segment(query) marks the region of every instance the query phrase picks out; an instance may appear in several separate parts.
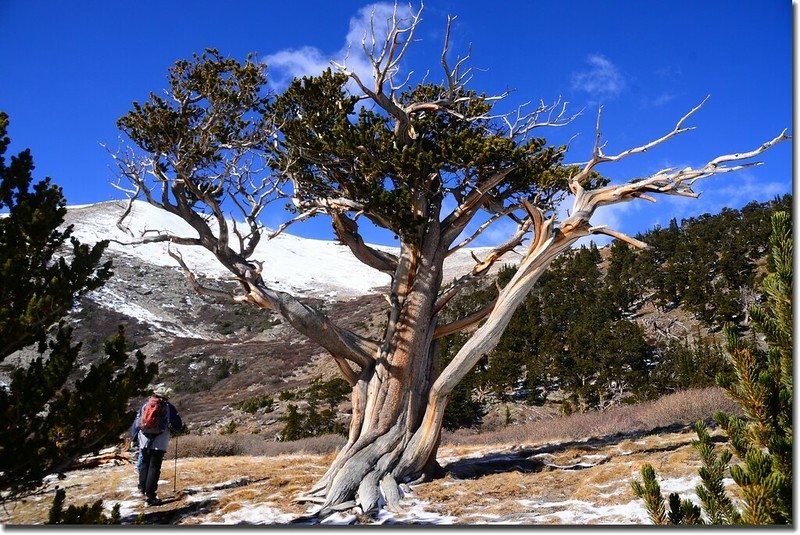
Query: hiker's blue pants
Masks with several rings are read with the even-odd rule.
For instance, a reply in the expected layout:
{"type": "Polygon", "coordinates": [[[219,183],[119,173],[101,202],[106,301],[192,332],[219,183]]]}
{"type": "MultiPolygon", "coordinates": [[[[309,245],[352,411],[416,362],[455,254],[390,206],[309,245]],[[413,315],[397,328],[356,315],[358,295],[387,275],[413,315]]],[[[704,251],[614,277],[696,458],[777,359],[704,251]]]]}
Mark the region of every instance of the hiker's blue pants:
{"type": "Polygon", "coordinates": [[[139,488],[143,490],[147,498],[151,499],[155,499],[163,458],[166,452],[159,450],[145,448],[140,450],[140,456],[142,464],[139,473],[139,488]]]}

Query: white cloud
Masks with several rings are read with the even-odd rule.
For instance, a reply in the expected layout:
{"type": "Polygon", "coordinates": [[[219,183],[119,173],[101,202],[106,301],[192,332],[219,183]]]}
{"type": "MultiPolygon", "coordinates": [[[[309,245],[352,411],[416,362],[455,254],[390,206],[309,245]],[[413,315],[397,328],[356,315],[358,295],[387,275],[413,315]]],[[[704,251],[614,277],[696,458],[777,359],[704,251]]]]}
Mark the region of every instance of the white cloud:
{"type": "Polygon", "coordinates": [[[270,79],[272,84],[284,88],[295,77],[318,75],[328,67],[330,60],[317,48],[307,46],[299,49],[288,49],[266,56],[264,60],[270,70],[271,75],[270,79]]]}
{"type": "Polygon", "coordinates": [[[318,75],[331,66],[332,61],[345,65],[347,69],[357,73],[362,80],[369,80],[372,75],[372,68],[364,51],[364,44],[369,50],[375,44],[377,55],[388,33],[393,14],[398,20],[407,19],[411,14],[411,7],[379,2],[362,7],[350,20],[349,27],[342,46],[336,51],[323,51],[313,46],[306,46],[296,49],[285,49],[266,56],[262,59],[268,65],[272,85],[279,89],[284,87],[295,77],[318,75]]]}
{"type": "Polygon", "coordinates": [[[602,100],[612,99],[618,96],[626,87],[626,82],[624,77],[618,68],[609,60],[603,56],[598,54],[593,54],[586,59],[590,69],[573,73],[572,78],[572,89],[582,91],[588,93],[594,98],[602,100]]]}
{"type": "Polygon", "coordinates": [[[786,193],[787,189],[785,184],[780,182],[772,182],[760,180],[750,172],[743,170],[727,176],[723,175],[718,177],[718,181],[724,181],[723,186],[709,187],[704,195],[717,201],[720,205],[737,206],[745,204],[753,200],[757,200],[761,202],[769,200],[776,196],[786,193]]]}
{"type": "Polygon", "coordinates": [[[411,14],[410,6],[396,6],[391,3],[375,3],[361,8],[354,17],[350,18],[349,30],[346,38],[345,47],[361,48],[363,42],[370,48],[372,44],[372,33],[374,30],[376,46],[384,41],[390,28],[393,15],[398,19],[408,18],[411,14]]]}
{"type": "Polygon", "coordinates": [[[672,93],[663,93],[652,100],[651,105],[654,107],[659,107],[664,105],[672,101],[677,98],[677,95],[672,93]]]}

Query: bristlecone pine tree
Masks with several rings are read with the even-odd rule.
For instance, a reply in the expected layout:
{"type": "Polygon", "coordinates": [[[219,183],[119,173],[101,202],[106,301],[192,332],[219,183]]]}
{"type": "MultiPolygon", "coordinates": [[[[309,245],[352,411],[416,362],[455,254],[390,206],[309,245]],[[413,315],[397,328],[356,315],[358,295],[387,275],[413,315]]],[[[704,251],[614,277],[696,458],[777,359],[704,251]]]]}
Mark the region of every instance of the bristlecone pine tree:
{"type": "Polygon", "coordinates": [[[587,164],[580,166],[563,166],[564,147],[554,147],[532,134],[542,127],[569,123],[563,102],[505,114],[500,108],[504,100],[465,87],[471,76],[465,58],[450,58],[448,24],[442,56],[443,82],[414,84],[399,77],[400,67],[420,21],[420,11],[399,14],[399,7],[385,25],[376,20],[364,42],[372,79],[341,65],[318,76],[294,80],[280,96],[267,94],[265,67],[249,57],[243,64],[212,50],[178,62],[170,69],[168,96],[153,94],[117,122],[132,146],[114,155],[122,179],[131,183],[130,194],[187,221],[194,235],[147,235],[137,242],[164,242],[197,291],[224,295],[200,283],[177,249],[181,246],[204,246],[233,274],[240,288],[229,298],[279,313],[284,320],[328,352],[352,387],[352,417],[347,441],[326,473],[303,498],[318,504],[317,515],[354,507],[369,515],[380,507],[399,508],[399,483],[418,481],[439,471],[436,459],[445,408],[453,390],[477,362],[496,345],[511,316],[552,260],[582,237],[605,233],[641,247],[643,243],[589,221],[597,208],[657,194],[695,196],[690,185],[697,179],[751,165],[745,162],[787,138],[785,132],[753,151],[720,156],[699,168],[671,169],[628,183],[611,186],[595,171],[598,165],[641,153],[689,129],[683,125],[700,107],[693,109],[661,138],[615,155],[605,155],[598,125],[597,143],[587,164]],[[271,259],[253,257],[257,244],[293,223],[320,216],[329,218],[337,238],[360,262],[388,276],[386,323],[382,336],[370,339],[290,294],[273,288],[261,274],[271,259]],[[451,322],[439,321],[450,300],[515,249],[520,269],[489,305],[451,322]],[[445,260],[502,218],[518,226],[504,243],[477,261],[473,269],[449,285],[443,282],[445,260]],[[296,216],[270,234],[259,221],[264,208],[276,198],[285,198],[296,216]],[[440,337],[482,324],[445,367],[436,362],[440,337]],[[400,241],[395,253],[366,244],[358,226],[363,222],[384,229],[400,241]],[[556,205],[571,193],[574,197],[569,217],[557,222],[556,205]]]}
{"type": "Polygon", "coordinates": [[[768,347],[766,351],[739,337],[731,326],[727,329],[729,354],[735,373],[734,378],[719,381],[743,409],[744,418],[718,413],[714,418],[727,434],[733,451],[725,447],[718,456],[704,423],[698,422],[695,427],[699,439],[692,444],[700,453],[702,464],[699,473],[703,483],[696,488],[706,518],[701,518],[698,507],[687,500],[681,500],[675,492],[670,495],[670,513],[665,515],[663,498],[652,466],[646,464],[642,469],[643,482],[635,481],[632,485],[637,496],[644,499],[651,519],[656,524],[694,524],[707,522],[713,524],[793,524],[792,503],[792,307],[793,248],[791,216],[784,212],[778,212],[772,218],[773,232],[770,239],[772,272],[764,279],[762,286],[766,299],[765,305],[751,307],[750,312],[755,330],[764,335],[768,347]],[[734,452],[743,463],[731,466],[730,475],[738,486],[742,509],[737,508],[723,486],[723,477],[734,452]]]}
{"type": "Polygon", "coordinates": [[[33,162],[28,149],[13,157],[7,165],[4,156],[10,141],[7,136],[8,116],[0,112],[0,209],[8,210],[7,216],[0,218],[0,362],[22,348],[33,347],[37,355],[32,361],[11,371],[10,384],[0,386],[0,488],[3,500],[18,497],[37,487],[45,475],[62,471],[77,457],[114,442],[134,418],[127,406],[130,398],[141,393],[156,372],[155,365],[145,366],[143,354],[137,352],[135,365],[127,365],[129,357],[123,332],[105,343],[106,355],[84,372],[74,369],[81,344],[72,345],[72,330],[63,319],[79,297],[103,284],[111,275],[110,262],[100,263],[107,241],[89,248],[71,237],[72,227],[61,228],[66,212],[65,201],[60,188],[46,179],[32,185],[33,162]]]}

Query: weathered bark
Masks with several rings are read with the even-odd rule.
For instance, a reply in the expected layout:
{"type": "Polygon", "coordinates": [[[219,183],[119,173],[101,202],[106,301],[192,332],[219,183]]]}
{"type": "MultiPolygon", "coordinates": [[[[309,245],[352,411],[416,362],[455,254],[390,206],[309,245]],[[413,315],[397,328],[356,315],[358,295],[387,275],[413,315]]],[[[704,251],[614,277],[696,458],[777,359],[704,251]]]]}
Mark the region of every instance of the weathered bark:
{"type": "Polygon", "coordinates": [[[353,413],[347,442],[326,473],[311,490],[306,499],[322,502],[318,514],[324,515],[351,501],[367,514],[384,505],[394,507],[400,496],[398,483],[420,477],[426,469],[430,471],[436,457],[430,456],[414,474],[398,469],[398,462],[421,422],[427,406],[427,397],[434,375],[436,347],[433,341],[436,324],[434,309],[442,277],[442,268],[446,252],[440,241],[439,224],[435,218],[428,225],[421,244],[403,246],[391,289],[392,309],[382,344],[373,363],[363,368],[352,393],[353,413]]]}

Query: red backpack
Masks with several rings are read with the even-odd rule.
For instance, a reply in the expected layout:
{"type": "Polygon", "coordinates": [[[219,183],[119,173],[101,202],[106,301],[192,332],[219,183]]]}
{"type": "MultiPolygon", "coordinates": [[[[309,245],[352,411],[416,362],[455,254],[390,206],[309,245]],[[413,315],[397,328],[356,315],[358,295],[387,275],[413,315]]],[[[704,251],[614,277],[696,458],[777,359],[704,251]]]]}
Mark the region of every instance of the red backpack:
{"type": "Polygon", "coordinates": [[[138,428],[146,435],[158,435],[167,429],[168,421],[168,407],[166,401],[156,396],[151,396],[141,410],[141,414],[138,423],[138,428]]]}

